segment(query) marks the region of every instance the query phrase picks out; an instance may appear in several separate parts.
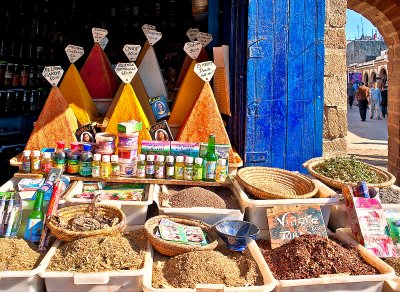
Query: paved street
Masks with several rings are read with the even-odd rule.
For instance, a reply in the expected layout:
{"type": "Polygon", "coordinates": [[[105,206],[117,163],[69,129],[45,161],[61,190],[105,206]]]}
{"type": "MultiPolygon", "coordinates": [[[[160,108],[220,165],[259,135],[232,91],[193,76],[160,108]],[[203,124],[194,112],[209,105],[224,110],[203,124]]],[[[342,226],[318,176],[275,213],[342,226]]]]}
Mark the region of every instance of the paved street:
{"type": "Polygon", "coordinates": [[[388,136],[387,125],[387,119],[378,120],[369,118],[369,112],[367,112],[367,118],[365,122],[362,122],[359,114],[359,110],[357,106],[353,106],[353,108],[348,110],[348,136],[347,140],[348,150],[348,154],[354,154],[359,159],[366,162],[386,169],[387,165],[388,146],[387,145],[388,136]]]}

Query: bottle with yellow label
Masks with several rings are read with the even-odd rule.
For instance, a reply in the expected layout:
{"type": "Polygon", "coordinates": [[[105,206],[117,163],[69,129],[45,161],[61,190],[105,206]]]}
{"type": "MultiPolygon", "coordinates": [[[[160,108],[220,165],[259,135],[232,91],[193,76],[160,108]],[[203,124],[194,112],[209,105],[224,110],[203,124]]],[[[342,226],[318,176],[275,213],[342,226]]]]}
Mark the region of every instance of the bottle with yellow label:
{"type": "Polygon", "coordinates": [[[39,150],[35,150],[32,152],[31,165],[31,173],[35,174],[39,174],[41,172],[40,163],[40,152],[39,150]]]}
{"type": "Polygon", "coordinates": [[[174,178],[179,180],[183,180],[184,178],[184,166],[185,168],[184,157],[182,156],[177,156],[176,158],[175,167],[175,171],[174,178]]]}
{"type": "Polygon", "coordinates": [[[226,169],[226,159],[218,159],[217,163],[216,176],[216,181],[219,182],[225,182],[227,174],[226,169]]]}
{"type": "Polygon", "coordinates": [[[104,155],[102,156],[101,169],[101,177],[106,179],[110,177],[111,173],[111,167],[110,156],[108,155],[104,155]]]}

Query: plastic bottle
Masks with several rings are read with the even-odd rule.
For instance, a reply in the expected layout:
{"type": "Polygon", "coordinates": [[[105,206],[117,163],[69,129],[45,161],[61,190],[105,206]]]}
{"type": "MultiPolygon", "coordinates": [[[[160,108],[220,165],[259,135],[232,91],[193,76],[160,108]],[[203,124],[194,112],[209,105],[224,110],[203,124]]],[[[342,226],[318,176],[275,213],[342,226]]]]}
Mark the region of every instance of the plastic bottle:
{"type": "Polygon", "coordinates": [[[112,155],[111,158],[111,177],[119,177],[121,173],[121,167],[120,167],[118,155],[112,155]]]}
{"type": "Polygon", "coordinates": [[[203,164],[203,159],[201,157],[197,157],[196,159],[195,157],[195,163],[193,169],[193,180],[196,181],[201,181],[203,176],[203,167],[202,162],[203,164]]]}
{"type": "Polygon", "coordinates": [[[44,214],[42,209],[43,205],[44,198],[44,194],[48,191],[53,188],[53,184],[50,182],[46,182],[36,191],[35,195],[35,199],[34,206],[32,210],[29,214],[25,232],[24,235],[24,239],[33,243],[39,243],[44,219],[44,214]]]}
{"type": "Polygon", "coordinates": [[[178,156],[176,157],[175,170],[174,175],[175,179],[183,180],[184,168],[185,164],[184,161],[184,157],[182,156],[178,156]]]}
{"type": "Polygon", "coordinates": [[[216,170],[217,162],[218,158],[215,152],[215,137],[214,133],[209,135],[209,140],[208,142],[206,155],[204,156],[203,163],[203,180],[206,181],[215,181],[216,177],[216,170]]]}
{"type": "Polygon", "coordinates": [[[49,173],[50,169],[52,168],[52,164],[51,153],[49,152],[43,152],[42,156],[41,165],[41,173],[45,174],[49,173]]]}
{"type": "Polygon", "coordinates": [[[146,163],[145,162],[145,158],[146,158],[144,154],[140,154],[139,156],[138,154],[137,169],[136,176],[139,178],[145,178],[146,176],[146,172],[145,167],[146,163]]]}
{"type": "Polygon", "coordinates": [[[30,173],[31,169],[31,151],[29,150],[24,150],[23,153],[22,168],[22,172],[25,173],[30,173]]]}
{"type": "Polygon", "coordinates": [[[92,145],[88,144],[84,144],[83,147],[83,151],[81,154],[80,160],[80,164],[79,169],[80,167],[79,174],[82,176],[91,176],[92,174],[92,167],[93,155],[91,151],[92,145]]]}
{"type": "Polygon", "coordinates": [[[165,177],[165,168],[164,161],[165,159],[163,155],[158,155],[156,160],[155,169],[155,178],[160,179],[164,179],[165,177]]]}
{"type": "Polygon", "coordinates": [[[102,156],[101,169],[101,177],[106,179],[110,177],[111,173],[111,168],[110,155],[104,155],[102,156]]]}
{"type": "Polygon", "coordinates": [[[71,148],[67,156],[67,172],[70,174],[78,174],[79,172],[80,152],[78,149],[79,147],[79,143],[75,142],[73,142],[70,144],[70,148],[71,148]]]}
{"type": "Polygon", "coordinates": [[[225,182],[227,174],[226,169],[226,159],[218,159],[217,163],[216,176],[216,181],[219,182],[225,182]]]}
{"type": "Polygon", "coordinates": [[[53,163],[53,167],[61,169],[62,169],[64,173],[66,169],[66,155],[64,151],[65,146],[65,142],[61,141],[57,141],[59,142],[56,142],[57,146],[55,153],[54,151],[53,163]]]}
{"type": "Polygon", "coordinates": [[[175,173],[174,164],[174,156],[167,156],[166,159],[165,171],[166,173],[166,179],[174,179],[174,171],[175,173]]]}
{"type": "Polygon", "coordinates": [[[154,159],[154,155],[147,155],[146,163],[145,168],[145,172],[146,178],[154,178],[155,172],[155,166],[154,159]]]}
{"type": "Polygon", "coordinates": [[[96,153],[96,154],[93,155],[92,168],[92,176],[93,178],[97,178],[101,176],[101,171],[100,173],[101,167],[101,161],[100,163],[101,158],[101,154],[96,153]]]}
{"type": "Polygon", "coordinates": [[[185,159],[184,176],[184,180],[193,180],[193,157],[187,156],[185,159]]]}
{"type": "Polygon", "coordinates": [[[31,173],[38,174],[39,174],[41,170],[40,165],[40,152],[39,150],[36,150],[32,151],[31,166],[31,173]]]}

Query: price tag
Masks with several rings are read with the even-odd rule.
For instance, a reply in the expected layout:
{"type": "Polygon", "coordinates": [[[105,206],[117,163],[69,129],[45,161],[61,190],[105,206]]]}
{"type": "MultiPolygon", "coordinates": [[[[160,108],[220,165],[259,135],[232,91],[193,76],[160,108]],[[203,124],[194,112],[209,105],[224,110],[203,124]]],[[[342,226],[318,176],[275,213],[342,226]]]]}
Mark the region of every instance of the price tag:
{"type": "Polygon", "coordinates": [[[142,26],[142,30],[145,36],[146,36],[147,32],[150,30],[156,30],[156,27],[153,25],[148,24],[145,24],[142,26]]]}
{"type": "Polygon", "coordinates": [[[108,33],[109,32],[105,29],[99,28],[92,28],[92,32],[94,41],[96,43],[100,42],[108,33]]]}
{"type": "Polygon", "coordinates": [[[110,40],[106,37],[104,37],[99,43],[100,46],[103,51],[107,45],[109,41],[110,40]]]}
{"type": "Polygon", "coordinates": [[[42,74],[46,79],[52,86],[57,86],[63,75],[64,71],[61,66],[48,66],[46,67],[45,67],[42,74]]]}
{"type": "Polygon", "coordinates": [[[198,57],[203,46],[202,45],[199,41],[191,41],[193,42],[189,42],[185,43],[184,48],[184,50],[192,59],[196,59],[198,57]]]}
{"type": "Polygon", "coordinates": [[[207,62],[197,63],[194,68],[194,72],[203,80],[206,82],[210,81],[213,76],[216,69],[216,65],[211,61],[205,61],[207,62]]]}
{"type": "Polygon", "coordinates": [[[196,38],[199,32],[199,29],[197,28],[191,28],[190,30],[189,28],[186,34],[191,42],[194,42],[192,41],[196,40],[196,38]]]}
{"type": "Polygon", "coordinates": [[[121,79],[124,83],[130,83],[133,78],[137,72],[138,70],[137,66],[133,63],[118,63],[116,66],[115,71],[116,73],[121,79]]]}
{"type": "Polygon", "coordinates": [[[149,42],[150,45],[153,45],[159,41],[162,37],[162,33],[155,30],[148,30],[146,34],[146,37],[149,42]]]}
{"type": "Polygon", "coordinates": [[[74,63],[75,62],[84,54],[84,50],[83,47],[73,45],[69,44],[65,49],[65,51],[67,55],[70,62],[70,63],[74,63]]]}
{"type": "Polygon", "coordinates": [[[141,48],[141,46],[140,45],[136,45],[126,44],[123,48],[123,50],[128,59],[132,62],[136,61],[137,58],[140,52],[141,48]]]}
{"type": "Polygon", "coordinates": [[[202,42],[203,47],[207,46],[213,39],[212,35],[208,33],[200,32],[197,35],[197,39],[201,44],[202,42]]]}

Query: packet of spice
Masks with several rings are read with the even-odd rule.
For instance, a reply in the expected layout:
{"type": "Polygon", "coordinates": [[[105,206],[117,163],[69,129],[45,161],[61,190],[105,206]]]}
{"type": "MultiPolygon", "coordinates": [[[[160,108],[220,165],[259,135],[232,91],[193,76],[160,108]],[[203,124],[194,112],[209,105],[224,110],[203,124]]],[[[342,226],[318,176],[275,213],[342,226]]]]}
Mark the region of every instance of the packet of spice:
{"type": "Polygon", "coordinates": [[[175,241],[180,243],[189,244],[200,244],[202,245],[207,244],[205,236],[201,228],[199,227],[182,225],[166,219],[161,219],[159,225],[159,231],[162,238],[169,241],[175,241]]]}

